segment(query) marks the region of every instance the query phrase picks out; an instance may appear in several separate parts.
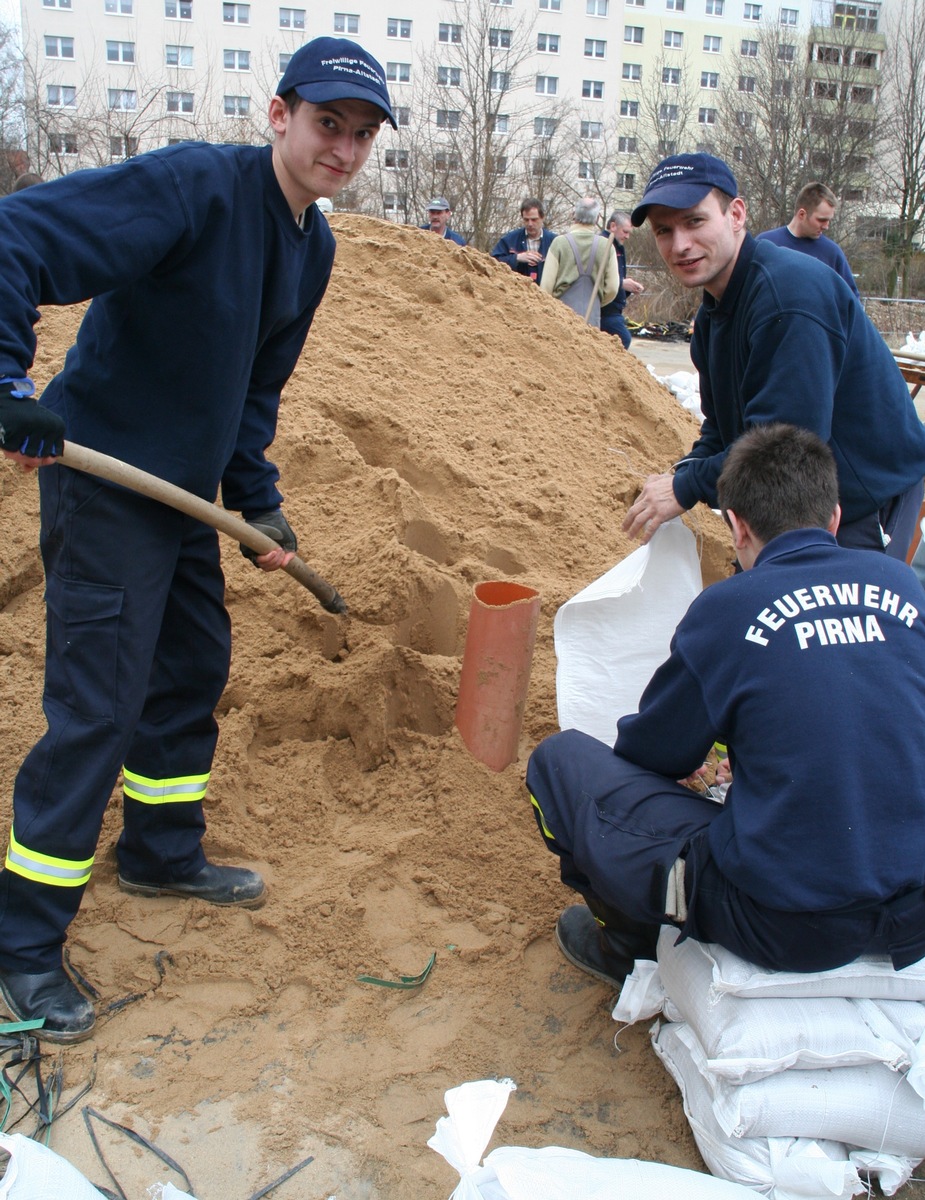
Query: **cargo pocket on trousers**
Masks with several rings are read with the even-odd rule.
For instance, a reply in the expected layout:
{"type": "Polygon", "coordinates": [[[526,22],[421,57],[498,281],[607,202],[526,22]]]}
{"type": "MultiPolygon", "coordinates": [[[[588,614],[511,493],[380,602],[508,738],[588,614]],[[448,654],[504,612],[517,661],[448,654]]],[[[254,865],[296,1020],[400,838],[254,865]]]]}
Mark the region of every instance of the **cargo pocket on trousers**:
{"type": "Polygon", "coordinates": [[[47,699],[61,704],[78,716],[89,721],[112,722],[114,718],[117,682],[119,628],[124,588],[65,579],[51,574],[46,587],[48,641],[45,694],[47,699]]]}

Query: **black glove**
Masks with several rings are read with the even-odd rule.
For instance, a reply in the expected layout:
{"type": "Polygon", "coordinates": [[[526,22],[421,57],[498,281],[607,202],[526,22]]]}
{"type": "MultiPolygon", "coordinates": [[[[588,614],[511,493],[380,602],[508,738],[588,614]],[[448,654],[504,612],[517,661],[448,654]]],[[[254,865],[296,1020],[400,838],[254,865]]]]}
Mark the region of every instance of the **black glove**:
{"type": "MultiPolygon", "coordinates": [[[[246,521],[248,525],[269,537],[280,545],[284,551],[296,552],[297,548],[297,539],[280,508],[266,512],[246,521]]],[[[239,543],[242,554],[252,562],[256,561],[259,553],[248,547],[239,543]]]]}
{"type": "Polygon", "coordinates": [[[31,399],[31,381],[7,380],[0,382],[0,448],[35,458],[51,456],[59,452],[64,439],[65,426],[63,420],[50,410],[39,405],[31,399]]]}

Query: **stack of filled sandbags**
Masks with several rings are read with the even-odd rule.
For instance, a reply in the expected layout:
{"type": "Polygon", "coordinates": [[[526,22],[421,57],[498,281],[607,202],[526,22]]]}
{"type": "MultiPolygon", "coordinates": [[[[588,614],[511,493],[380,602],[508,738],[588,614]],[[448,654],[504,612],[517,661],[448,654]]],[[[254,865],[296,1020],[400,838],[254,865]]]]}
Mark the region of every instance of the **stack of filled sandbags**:
{"type": "MultiPolygon", "coordinates": [[[[665,927],[658,943],[658,970],[666,1019],[653,1029],[653,1047],[682,1090],[685,1110],[702,1156],[715,1175],[753,1187],[774,1200],[802,1200],[807,1197],[847,1197],[869,1191],[861,1176],[876,1176],[884,1194],[893,1195],[925,1156],[925,961],[896,972],[887,958],[864,958],[837,970],[814,974],[763,971],[718,946],[688,940],[676,946],[677,930],[665,927]]],[[[620,1020],[624,995],[613,1015],[620,1020]]]]}

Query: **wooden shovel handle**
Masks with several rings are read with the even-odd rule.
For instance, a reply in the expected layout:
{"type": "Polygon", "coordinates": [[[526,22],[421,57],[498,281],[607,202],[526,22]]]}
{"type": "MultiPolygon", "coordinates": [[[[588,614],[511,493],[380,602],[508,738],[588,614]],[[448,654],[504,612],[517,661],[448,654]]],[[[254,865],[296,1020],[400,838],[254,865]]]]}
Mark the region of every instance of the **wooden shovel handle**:
{"type": "MultiPolygon", "coordinates": [[[[277,542],[215,504],[120,460],[69,441],[57,456],[58,463],[123,486],[189,515],[234,538],[260,555],[279,548],[277,542]]],[[[347,606],[335,588],[296,555],[283,569],[310,591],[327,611],[341,614],[347,612],[347,606]]]]}

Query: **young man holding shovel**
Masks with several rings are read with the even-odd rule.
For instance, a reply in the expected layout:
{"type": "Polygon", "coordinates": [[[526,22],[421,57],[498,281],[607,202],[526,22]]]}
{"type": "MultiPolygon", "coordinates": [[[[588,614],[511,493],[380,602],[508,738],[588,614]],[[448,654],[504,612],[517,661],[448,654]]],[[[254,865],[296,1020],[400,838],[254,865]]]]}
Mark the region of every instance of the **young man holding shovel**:
{"type": "MultiPolygon", "coordinates": [[[[363,166],[383,119],[395,125],[381,65],[353,41],[320,37],[296,51],[269,106],[272,147],[178,144],[106,169],[82,171],[2,202],[0,212],[0,448],[26,467],[51,465],[64,436],[136,466],[211,501],[221,486],[224,505],[272,537],[280,548],[255,559],[264,570],[284,566],[297,541],[282,512],[277,471],[264,454],[274,437],[281,389],[293,370],[330,277],[335,240],[314,201],[337,194],[363,166]],[[41,305],[73,303],[94,296],[63,369],[35,405],[27,376],[35,351],[34,325],[41,305]]],[[[0,992],[16,1018],[46,1020],[38,1036],[63,1043],[80,1040],[92,1032],[95,1012],[64,969],[63,944],[90,877],[103,814],[120,769],[124,780],[124,829],[117,847],[120,887],[138,896],[179,895],[222,905],[257,906],[264,898],[264,881],[252,870],[209,863],[202,850],[203,805],[218,733],[213,713],[228,677],[230,633],[216,531],[153,501],[60,467],[39,472],[48,631],[44,706],[48,727],[16,776],[9,848],[0,880],[0,992]]]]}

